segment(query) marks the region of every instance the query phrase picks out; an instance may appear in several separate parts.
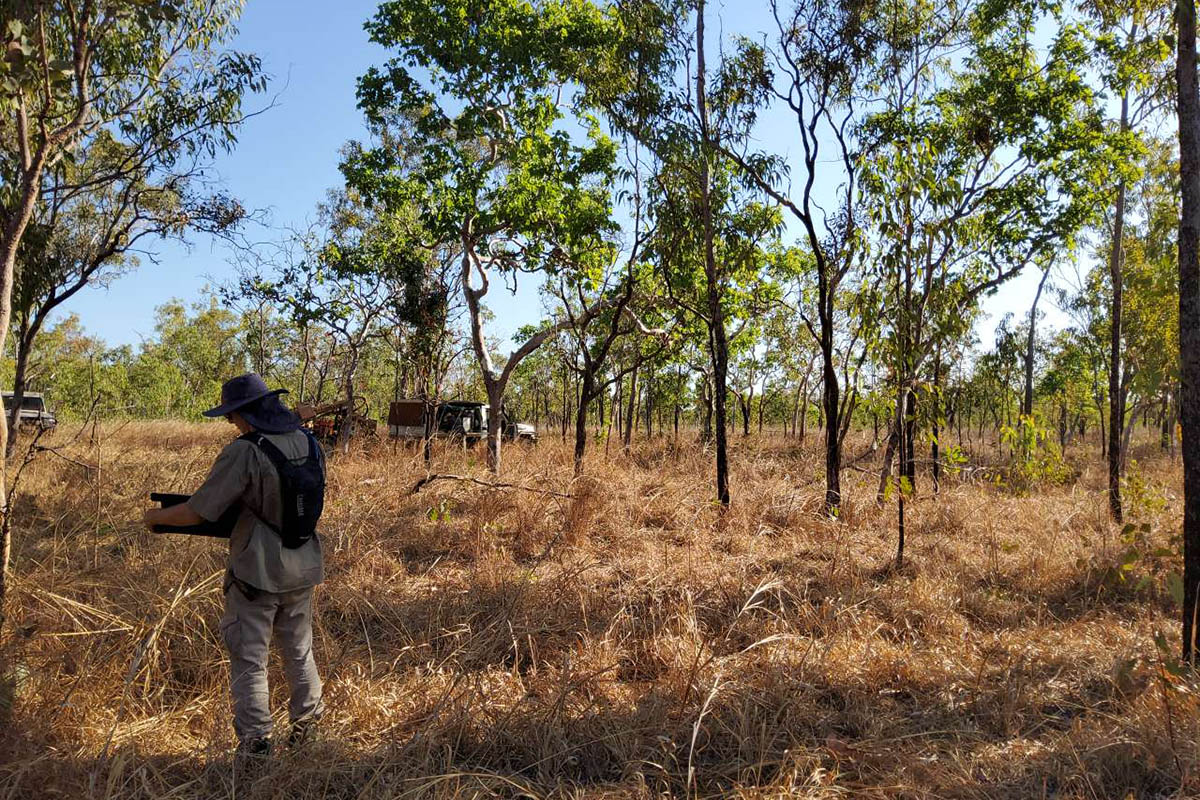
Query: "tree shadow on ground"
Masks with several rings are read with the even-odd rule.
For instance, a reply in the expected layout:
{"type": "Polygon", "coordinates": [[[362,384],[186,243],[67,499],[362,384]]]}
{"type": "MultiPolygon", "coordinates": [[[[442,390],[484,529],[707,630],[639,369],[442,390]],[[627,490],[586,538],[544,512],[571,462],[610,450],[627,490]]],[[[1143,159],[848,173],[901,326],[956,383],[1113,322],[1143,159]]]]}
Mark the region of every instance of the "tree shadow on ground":
{"type": "Polygon", "coordinates": [[[561,694],[530,694],[500,708],[475,688],[443,698],[436,708],[421,707],[366,744],[360,732],[340,721],[335,707],[317,738],[296,751],[280,750],[256,774],[238,770],[228,753],[211,744],[205,749],[164,753],[152,734],[115,747],[106,760],[65,747],[50,748],[36,721],[16,714],[0,738],[0,789],[6,797],[238,798],[361,798],[481,796],[520,797],[575,796],[586,793],[632,796],[718,796],[757,790],[823,798],[836,790],[861,798],[1064,798],[1165,798],[1180,789],[1180,778],[1168,740],[1158,733],[1142,738],[1112,727],[1130,697],[1114,684],[1084,686],[1048,704],[1032,690],[1063,669],[1069,654],[1022,663],[973,687],[937,687],[917,677],[899,679],[882,689],[799,665],[715,677],[701,689],[632,682],[625,693],[601,694],[583,678],[565,681],[561,694]]]}

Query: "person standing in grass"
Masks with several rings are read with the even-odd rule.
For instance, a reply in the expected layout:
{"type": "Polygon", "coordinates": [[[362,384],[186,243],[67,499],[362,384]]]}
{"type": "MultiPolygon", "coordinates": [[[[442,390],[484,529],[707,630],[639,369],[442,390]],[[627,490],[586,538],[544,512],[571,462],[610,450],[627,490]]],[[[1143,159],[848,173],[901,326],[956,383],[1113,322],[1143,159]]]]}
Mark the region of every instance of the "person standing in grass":
{"type": "Polygon", "coordinates": [[[209,417],[223,417],[242,434],[221,451],[202,486],[183,504],[145,511],[145,525],[189,525],[215,521],[235,503],[242,506],[232,533],[225,585],[225,612],[219,627],[230,656],[233,715],[241,755],[262,756],[270,754],[272,726],[267,671],[269,649],[273,633],[281,651],[290,691],[290,745],[301,743],[323,711],[322,690],[312,651],[312,598],[314,586],[323,581],[322,549],[314,527],[323,507],[325,464],[322,450],[294,412],[285,407],[278,396],[287,390],[270,390],[260,376],[249,372],[223,384],[220,405],[202,413],[209,417]]]}

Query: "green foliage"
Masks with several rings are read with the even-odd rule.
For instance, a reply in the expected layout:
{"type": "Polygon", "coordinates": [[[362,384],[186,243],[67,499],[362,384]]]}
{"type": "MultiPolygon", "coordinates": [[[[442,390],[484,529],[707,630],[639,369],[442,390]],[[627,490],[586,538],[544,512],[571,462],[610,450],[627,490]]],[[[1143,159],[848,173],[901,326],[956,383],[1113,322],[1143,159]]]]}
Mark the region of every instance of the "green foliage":
{"type": "Polygon", "coordinates": [[[1048,430],[1041,428],[1032,416],[1020,416],[1014,426],[1002,426],[1000,432],[1002,444],[1011,449],[1008,463],[998,477],[998,483],[1010,491],[1024,495],[1038,485],[1053,485],[1062,484],[1074,479],[1075,475],[1073,468],[1064,461],[1057,443],[1053,441],[1048,430]]]}
{"type": "Polygon", "coordinates": [[[484,9],[462,0],[396,0],[383,4],[367,28],[373,42],[397,53],[383,68],[373,68],[359,80],[359,102],[377,136],[376,147],[351,146],[342,166],[348,182],[370,200],[390,208],[417,207],[428,241],[443,245],[463,245],[502,271],[558,270],[575,263],[571,255],[595,247],[595,237],[611,229],[609,183],[613,176],[614,144],[584,118],[586,141],[580,144],[562,127],[563,111],[557,100],[563,84],[604,34],[604,18],[596,8],[583,2],[491,2],[484,9]]]}

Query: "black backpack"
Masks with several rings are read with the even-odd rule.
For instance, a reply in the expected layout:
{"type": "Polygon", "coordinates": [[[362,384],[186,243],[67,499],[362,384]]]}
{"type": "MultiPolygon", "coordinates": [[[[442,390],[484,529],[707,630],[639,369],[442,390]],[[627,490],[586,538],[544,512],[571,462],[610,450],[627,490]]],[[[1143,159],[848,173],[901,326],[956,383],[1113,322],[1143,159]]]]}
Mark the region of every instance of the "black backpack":
{"type": "Polygon", "coordinates": [[[272,442],[259,432],[253,431],[240,437],[257,445],[274,465],[279,476],[283,510],[281,527],[276,527],[260,516],[261,520],[279,535],[285,548],[295,549],[309,541],[314,535],[324,505],[325,471],[324,456],[318,443],[311,433],[303,430],[309,442],[309,452],[306,457],[294,460],[287,458],[272,442]]]}

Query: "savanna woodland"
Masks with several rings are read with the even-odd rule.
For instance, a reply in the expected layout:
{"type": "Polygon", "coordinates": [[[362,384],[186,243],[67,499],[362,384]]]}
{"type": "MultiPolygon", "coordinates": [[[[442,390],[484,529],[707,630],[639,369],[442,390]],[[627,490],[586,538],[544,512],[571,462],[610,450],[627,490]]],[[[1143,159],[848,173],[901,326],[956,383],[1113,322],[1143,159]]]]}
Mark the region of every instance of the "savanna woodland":
{"type": "MultiPolygon", "coordinates": [[[[0,69],[0,450],[0,797],[193,798],[609,797],[1200,798],[1200,676],[1195,667],[1200,575],[1200,127],[1195,0],[388,0],[352,20],[371,56],[341,88],[360,132],[326,154],[337,168],[300,223],[240,198],[220,170],[250,130],[293,100],[286,68],[244,44],[242,0],[2,0],[0,69]],[[224,607],[230,588],[224,543],[144,528],[149,492],[195,492],[234,430],[199,414],[226,399],[222,383],[251,371],[285,394],[324,447],[325,495],[318,530],[326,572],[311,601],[311,653],[324,686],[324,712],[306,737],[249,762],[233,733],[224,607]],[[198,242],[225,266],[192,296],[156,298],[152,333],[105,338],[76,306],[82,297],[118,297],[149,273],[184,272],[198,242]]],[[[269,703],[283,731],[295,665],[271,659],[269,703]]]]}

